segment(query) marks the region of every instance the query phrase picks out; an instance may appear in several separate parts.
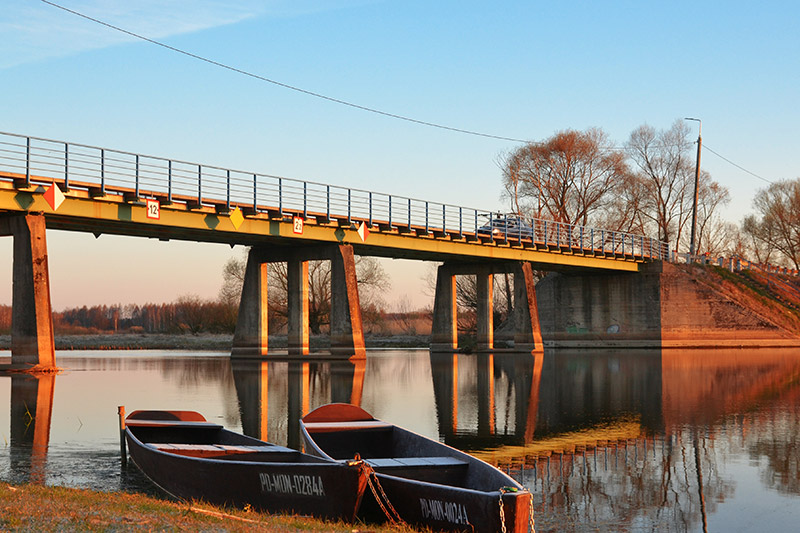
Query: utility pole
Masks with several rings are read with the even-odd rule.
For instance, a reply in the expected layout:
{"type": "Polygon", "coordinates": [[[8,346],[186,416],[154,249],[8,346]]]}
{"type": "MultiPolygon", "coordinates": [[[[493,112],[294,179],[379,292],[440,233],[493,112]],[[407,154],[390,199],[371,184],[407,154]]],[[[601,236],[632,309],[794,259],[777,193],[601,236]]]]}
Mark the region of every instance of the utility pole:
{"type": "Polygon", "coordinates": [[[687,117],[685,120],[697,121],[699,125],[697,144],[696,167],[694,185],[694,192],[691,229],[690,253],[691,261],[694,262],[695,251],[696,233],[697,210],[698,204],[698,192],[700,165],[702,138],[701,134],[702,130],[702,122],[700,119],[687,117]]]}

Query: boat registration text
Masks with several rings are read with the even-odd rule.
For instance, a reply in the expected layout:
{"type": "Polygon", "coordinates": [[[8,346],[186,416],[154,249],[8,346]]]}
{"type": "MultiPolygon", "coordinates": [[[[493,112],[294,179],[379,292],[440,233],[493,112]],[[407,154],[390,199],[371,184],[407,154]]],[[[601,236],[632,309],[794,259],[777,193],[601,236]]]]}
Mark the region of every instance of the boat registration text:
{"type": "Polygon", "coordinates": [[[260,473],[259,476],[262,492],[267,492],[285,494],[291,494],[311,496],[325,496],[324,486],[320,476],[278,474],[260,473]]]}
{"type": "Polygon", "coordinates": [[[419,498],[423,519],[432,519],[440,521],[446,521],[455,524],[459,524],[468,525],[469,523],[464,505],[452,502],[419,498]]]}

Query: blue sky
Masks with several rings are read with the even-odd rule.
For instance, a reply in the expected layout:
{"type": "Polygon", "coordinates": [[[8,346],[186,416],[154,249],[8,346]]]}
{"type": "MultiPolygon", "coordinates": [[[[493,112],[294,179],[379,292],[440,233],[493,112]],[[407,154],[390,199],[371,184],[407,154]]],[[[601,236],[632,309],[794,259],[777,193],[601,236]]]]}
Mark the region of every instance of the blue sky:
{"type": "MultiPolygon", "coordinates": [[[[141,0],[62,0],[64,6],[178,48],[309,91],[420,120],[517,139],[541,140],[562,129],[600,127],[620,146],[641,123],[664,129],[685,116],[702,118],[704,145],[769,181],[800,177],[795,153],[800,112],[795,101],[800,80],[800,7],[791,2],[668,2],[463,2],[141,0]]],[[[518,143],[466,135],[405,122],[339,105],[221,69],[117,32],[35,0],[7,0],[0,15],[1,130],[323,182],[487,209],[501,209],[499,158],[518,143]]],[[[168,301],[181,294],[217,295],[224,260],[242,251],[222,246],[49,233],[54,308],[93,303],[168,301]],[[183,264],[199,265],[187,275],[183,264]]],[[[726,217],[737,223],[750,209],[752,196],[766,184],[706,151],[701,166],[732,192],[726,217]]],[[[417,280],[425,267],[390,261],[394,299],[406,294],[415,303],[426,303],[417,280]]],[[[10,263],[0,264],[0,303],[10,302],[10,263]]],[[[0,250],[10,256],[11,244],[2,240],[0,250]]]]}

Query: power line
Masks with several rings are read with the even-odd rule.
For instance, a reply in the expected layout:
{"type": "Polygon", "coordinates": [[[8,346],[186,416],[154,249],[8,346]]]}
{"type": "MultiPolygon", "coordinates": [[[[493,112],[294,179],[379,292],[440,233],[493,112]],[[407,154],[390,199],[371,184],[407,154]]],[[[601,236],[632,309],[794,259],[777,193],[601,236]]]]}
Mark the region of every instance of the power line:
{"type": "Polygon", "coordinates": [[[449,131],[481,137],[527,144],[529,141],[521,139],[496,135],[470,130],[453,127],[417,119],[357,104],[294,86],[207,58],[144,36],[73,10],[48,0],[40,0],[44,3],[84,19],[136,38],[203,62],[246,76],[284,88],[331,102],[368,112],[416,124],[449,131]]]}
{"type": "Polygon", "coordinates": [[[703,148],[708,151],[732,165],[741,170],[757,178],[758,179],[770,184],[774,183],[773,181],[765,178],[737,164],[725,157],[711,149],[707,144],[703,144],[703,148]]]}

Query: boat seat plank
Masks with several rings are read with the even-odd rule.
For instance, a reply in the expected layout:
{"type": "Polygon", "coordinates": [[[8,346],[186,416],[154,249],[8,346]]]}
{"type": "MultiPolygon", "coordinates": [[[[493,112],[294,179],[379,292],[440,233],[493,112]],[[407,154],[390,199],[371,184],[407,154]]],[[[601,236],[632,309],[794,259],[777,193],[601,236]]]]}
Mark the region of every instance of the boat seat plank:
{"type": "Polygon", "coordinates": [[[127,426],[136,427],[150,427],[191,428],[214,429],[222,429],[222,425],[210,422],[190,421],[164,420],[149,420],[129,419],[125,421],[127,426]]]}
{"type": "Polygon", "coordinates": [[[196,457],[211,457],[235,454],[241,454],[278,451],[283,452],[292,450],[278,446],[257,446],[235,445],[207,444],[162,443],[153,443],[152,446],[161,451],[178,455],[184,455],[196,457]]]}
{"type": "Polygon", "coordinates": [[[450,467],[467,466],[467,462],[457,458],[445,456],[438,457],[408,457],[386,458],[372,458],[364,460],[374,468],[382,469],[403,468],[412,468],[417,467],[421,468],[440,467],[450,467]]]}
{"type": "Polygon", "coordinates": [[[368,420],[364,421],[353,421],[331,422],[306,422],[304,425],[310,433],[315,433],[341,431],[369,429],[391,429],[394,425],[377,420],[368,420]]]}

